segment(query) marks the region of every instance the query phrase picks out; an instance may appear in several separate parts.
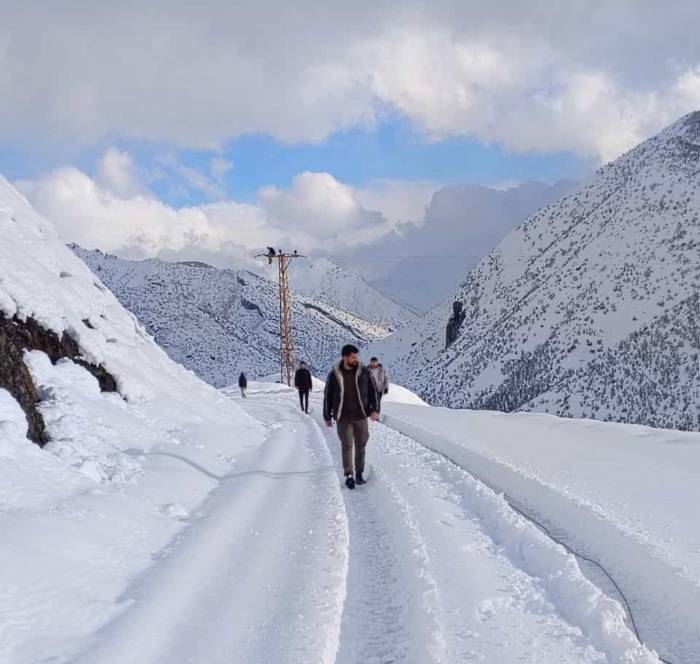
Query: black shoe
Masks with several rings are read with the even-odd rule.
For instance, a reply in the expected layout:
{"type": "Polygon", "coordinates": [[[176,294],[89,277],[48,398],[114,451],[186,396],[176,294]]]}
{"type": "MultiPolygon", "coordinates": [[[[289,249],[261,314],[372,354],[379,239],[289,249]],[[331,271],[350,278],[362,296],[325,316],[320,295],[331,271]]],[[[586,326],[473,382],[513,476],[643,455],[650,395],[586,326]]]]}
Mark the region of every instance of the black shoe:
{"type": "Polygon", "coordinates": [[[347,488],[350,489],[354,489],[355,487],[355,480],[352,475],[353,474],[347,474],[346,477],[345,483],[347,488]]]}
{"type": "Polygon", "coordinates": [[[362,473],[357,473],[356,476],[356,480],[355,480],[357,485],[361,485],[366,484],[366,480],[364,479],[363,478],[362,473]]]}

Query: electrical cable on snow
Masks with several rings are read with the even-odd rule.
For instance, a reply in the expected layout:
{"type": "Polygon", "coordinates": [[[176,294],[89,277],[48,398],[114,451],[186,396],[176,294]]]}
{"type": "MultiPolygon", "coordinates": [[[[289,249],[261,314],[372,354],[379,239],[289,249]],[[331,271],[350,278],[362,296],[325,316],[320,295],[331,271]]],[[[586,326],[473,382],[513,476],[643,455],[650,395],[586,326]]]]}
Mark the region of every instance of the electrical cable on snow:
{"type": "MultiPolygon", "coordinates": [[[[605,575],[616,589],[621,599],[633,631],[640,645],[646,647],[640,633],[628,599],[610,572],[599,562],[579,552],[552,533],[547,526],[515,505],[505,492],[498,490],[480,477],[458,463],[447,454],[421,442],[415,441],[441,457],[460,470],[467,472],[495,493],[501,496],[512,509],[534,525],[549,538],[560,545],[572,555],[593,565],[605,575]]],[[[677,664],[662,657],[657,653],[658,659],[664,664],[677,664]]]]}

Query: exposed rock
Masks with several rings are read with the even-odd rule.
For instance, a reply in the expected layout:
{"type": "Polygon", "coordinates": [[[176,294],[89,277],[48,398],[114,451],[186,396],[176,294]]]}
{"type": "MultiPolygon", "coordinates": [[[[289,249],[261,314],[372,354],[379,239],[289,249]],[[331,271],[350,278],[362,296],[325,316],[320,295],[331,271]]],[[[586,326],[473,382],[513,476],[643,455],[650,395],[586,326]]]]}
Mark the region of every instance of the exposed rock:
{"type": "Polygon", "coordinates": [[[453,304],[453,312],[447,324],[446,333],[446,347],[448,347],[458,338],[460,329],[465,319],[466,315],[464,311],[463,304],[459,301],[455,301],[453,304]]]}
{"type": "Polygon", "coordinates": [[[34,442],[43,446],[48,440],[42,416],[36,407],[37,393],[30,373],[23,359],[25,350],[39,350],[47,354],[54,364],[59,358],[68,358],[84,367],[96,377],[102,391],[116,391],[117,387],[115,379],[101,366],[95,366],[85,361],[80,355],[80,350],[76,342],[67,334],[63,334],[60,338],[52,331],[44,329],[32,318],[22,320],[17,317],[9,318],[0,311],[0,387],[8,390],[24,410],[28,423],[28,437],[34,442]]]}
{"type": "MultiPolygon", "coordinates": [[[[242,297],[241,300],[241,306],[245,309],[251,311],[256,311],[262,318],[263,314],[258,305],[242,297]]],[[[239,283],[243,280],[239,279],[239,283]]]]}

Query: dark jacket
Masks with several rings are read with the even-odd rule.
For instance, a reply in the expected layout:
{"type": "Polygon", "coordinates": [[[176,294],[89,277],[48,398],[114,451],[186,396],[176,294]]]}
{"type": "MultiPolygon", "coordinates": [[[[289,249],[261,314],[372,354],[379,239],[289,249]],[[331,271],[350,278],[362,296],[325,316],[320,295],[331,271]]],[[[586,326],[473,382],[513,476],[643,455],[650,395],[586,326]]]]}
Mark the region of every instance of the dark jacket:
{"type": "Polygon", "coordinates": [[[298,390],[309,391],[312,389],[312,377],[310,371],[306,368],[300,368],[296,370],[294,378],[294,385],[298,390]]]}
{"type": "MultiPolygon", "coordinates": [[[[324,392],[324,417],[325,421],[337,420],[341,417],[344,399],[344,383],[339,362],[335,365],[328,375],[324,392]]],[[[379,412],[379,406],[377,390],[368,367],[359,364],[355,372],[355,383],[363,413],[367,417],[374,412],[379,412]]]]}
{"type": "Polygon", "coordinates": [[[240,388],[247,388],[247,379],[244,373],[241,373],[238,380],[238,384],[240,388]]]}

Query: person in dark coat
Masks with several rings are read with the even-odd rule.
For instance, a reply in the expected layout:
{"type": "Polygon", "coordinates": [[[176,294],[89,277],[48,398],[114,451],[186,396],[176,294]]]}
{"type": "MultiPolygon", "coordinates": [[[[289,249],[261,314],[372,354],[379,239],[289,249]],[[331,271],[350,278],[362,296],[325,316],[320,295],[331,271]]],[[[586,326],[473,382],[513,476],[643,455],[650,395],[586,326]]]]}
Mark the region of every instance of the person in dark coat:
{"type": "Polygon", "coordinates": [[[337,433],[341,442],[343,465],[346,486],[351,489],[366,482],[363,477],[366,447],[369,437],[368,417],[376,422],[379,418],[379,402],[376,386],[368,368],[360,363],[358,348],[350,344],[343,347],[340,361],[332,369],[328,375],[324,395],[324,419],[328,427],[332,427],[334,419],[337,424],[337,433]]]}
{"type": "Polygon", "coordinates": [[[304,361],[301,361],[298,368],[295,373],[294,380],[294,384],[298,391],[300,403],[302,411],[308,414],[308,410],[309,394],[312,389],[312,376],[304,361]]]}
{"type": "Polygon", "coordinates": [[[242,397],[246,399],[247,379],[244,372],[241,372],[239,376],[238,382],[242,397]]]}

